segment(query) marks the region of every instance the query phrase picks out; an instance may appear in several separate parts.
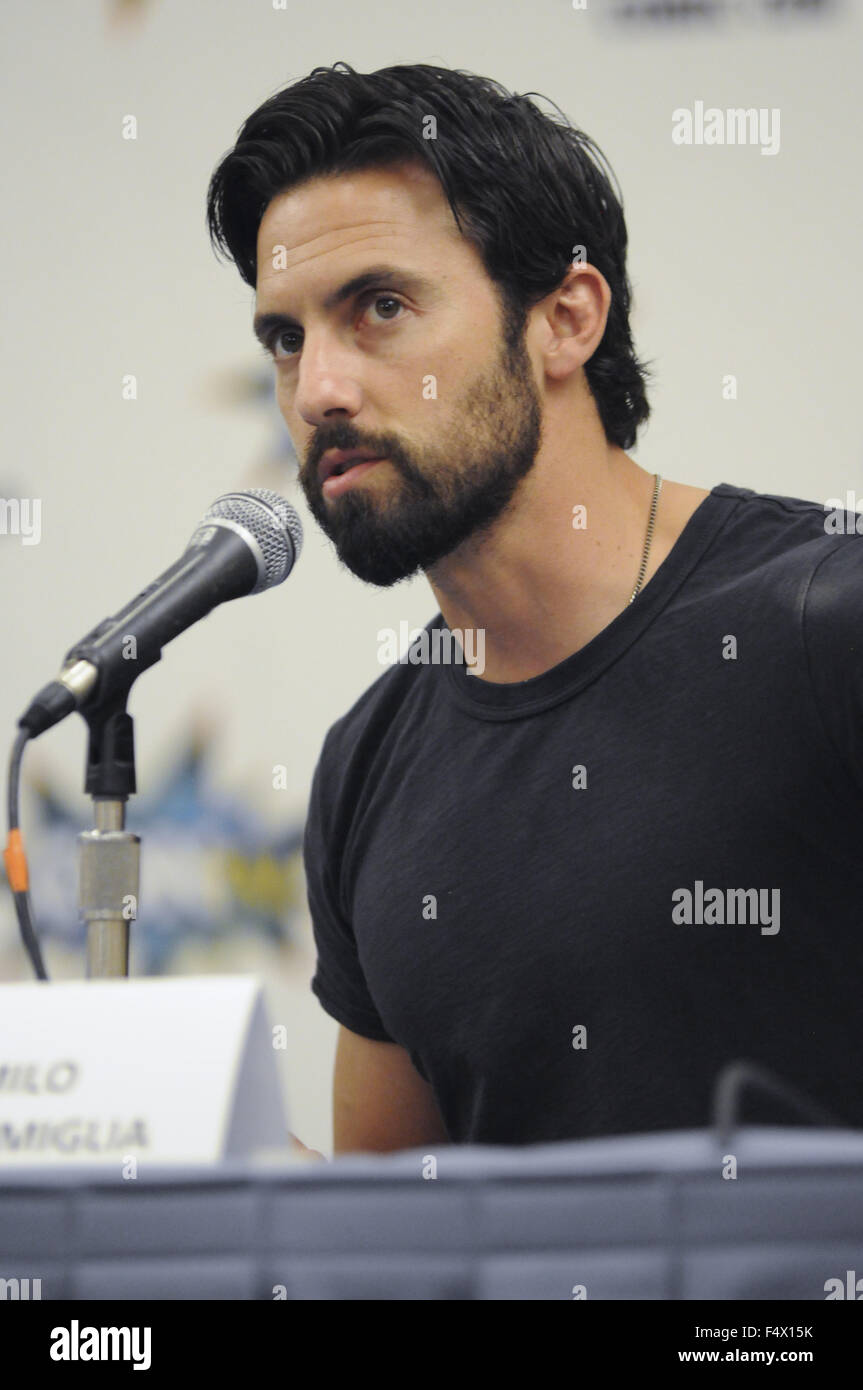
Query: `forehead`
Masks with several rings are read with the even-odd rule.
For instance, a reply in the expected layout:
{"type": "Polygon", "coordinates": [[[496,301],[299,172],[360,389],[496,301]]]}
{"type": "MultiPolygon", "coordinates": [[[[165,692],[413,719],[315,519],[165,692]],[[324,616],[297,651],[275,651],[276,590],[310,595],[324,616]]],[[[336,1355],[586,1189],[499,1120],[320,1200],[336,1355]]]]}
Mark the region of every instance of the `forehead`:
{"type": "Polygon", "coordinates": [[[443,190],[431,170],[417,163],[404,164],[315,177],[275,197],[266,209],[257,234],[258,287],[288,271],[313,271],[351,265],[365,254],[410,250],[428,262],[451,263],[457,254],[476,265],[479,255],[459,231],[443,190]],[[274,248],[283,248],[273,268],[274,248]]]}

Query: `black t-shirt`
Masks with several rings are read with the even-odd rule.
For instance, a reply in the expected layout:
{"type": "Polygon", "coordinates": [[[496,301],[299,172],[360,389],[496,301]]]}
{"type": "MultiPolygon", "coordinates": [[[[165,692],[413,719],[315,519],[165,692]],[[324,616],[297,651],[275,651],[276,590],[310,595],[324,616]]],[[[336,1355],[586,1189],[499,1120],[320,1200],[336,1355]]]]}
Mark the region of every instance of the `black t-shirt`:
{"type": "MultiPolygon", "coordinates": [[[[705,1125],[717,1076],[734,1059],[755,1063],[810,1096],[844,1122],[863,1127],[863,540],[854,530],[855,513],[842,514],[845,533],[833,533],[825,506],[722,483],[701,502],[663,563],[632,604],[575,654],[536,678],[513,684],[489,683],[457,664],[392,665],[328,732],[315,774],[305,837],[306,882],[319,959],[311,986],[330,1015],[358,1035],[400,1043],[433,1089],[452,1142],[521,1143],[705,1125]]],[[[762,1109],[747,1118],[778,1121],[762,1109]]]]}

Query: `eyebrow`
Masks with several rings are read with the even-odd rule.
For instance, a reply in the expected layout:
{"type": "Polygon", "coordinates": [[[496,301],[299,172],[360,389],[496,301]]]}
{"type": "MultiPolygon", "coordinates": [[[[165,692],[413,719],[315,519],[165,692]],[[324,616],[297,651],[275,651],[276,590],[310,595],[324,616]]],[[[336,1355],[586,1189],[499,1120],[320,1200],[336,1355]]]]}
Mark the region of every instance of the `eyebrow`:
{"type": "MultiPolygon", "coordinates": [[[[324,299],[323,307],[328,310],[372,287],[384,281],[399,285],[406,290],[429,291],[432,287],[429,281],[420,275],[388,265],[377,265],[346,281],[324,299]]],[[[255,336],[265,347],[274,329],[301,328],[297,320],[288,315],[278,312],[256,313],[252,325],[255,336]]]]}

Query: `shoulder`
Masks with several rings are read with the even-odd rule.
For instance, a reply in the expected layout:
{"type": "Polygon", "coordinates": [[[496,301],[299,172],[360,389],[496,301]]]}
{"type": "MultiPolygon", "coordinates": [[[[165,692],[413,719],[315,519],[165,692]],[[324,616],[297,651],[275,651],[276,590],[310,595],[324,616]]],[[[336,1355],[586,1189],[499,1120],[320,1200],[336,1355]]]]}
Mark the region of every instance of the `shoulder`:
{"type": "Polygon", "coordinates": [[[761,570],[770,581],[777,580],[777,597],[792,598],[797,611],[815,587],[820,592],[825,586],[825,577],[835,571],[837,579],[834,596],[841,602],[847,602],[847,586],[859,584],[859,571],[863,555],[863,515],[847,508],[835,497],[822,502],[799,497],[765,493],[721,483],[712,493],[728,503],[728,511],[719,533],[726,568],[732,556],[735,571],[741,578],[761,570]]]}
{"type": "Polygon", "coordinates": [[[729,503],[728,519],[734,526],[754,533],[785,538],[788,543],[794,544],[806,539],[829,539],[845,521],[848,514],[831,506],[839,499],[830,499],[826,502],[790,495],[765,493],[749,488],[723,483],[714,488],[711,495],[729,503]]]}
{"type": "Polygon", "coordinates": [[[855,509],[853,497],[815,500],[762,493],[721,485],[723,493],[739,496],[739,504],[730,514],[723,529],[740,575],[758,574],[757,611],[760,622],[790,623],[795,633],[802,636],[811,678],[822,692],[839,676],[863,671],[863,635],[860,628],[863,611],[863,514],[855,509]]]}
{"type": "Polygon", "coordinates": [[[816,644],[825,658],[831,651],[836,655],[849,654],[859,657],[863,649],[863,534],[849,529],[845,534],[835,536],[820,558],[812,573],[806,596],[804,610],[804,630],[808,644],[816,644]]]}

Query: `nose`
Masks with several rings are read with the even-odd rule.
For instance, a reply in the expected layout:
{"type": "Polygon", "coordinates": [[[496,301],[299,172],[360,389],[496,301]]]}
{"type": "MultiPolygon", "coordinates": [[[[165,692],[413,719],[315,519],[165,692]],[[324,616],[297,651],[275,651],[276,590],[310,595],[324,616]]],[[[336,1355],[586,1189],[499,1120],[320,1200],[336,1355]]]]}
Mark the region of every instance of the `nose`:
{"type": "Polygon", "coordinates": [[[316,426],[331,418],[334,412],[340,411],[352,417],[359,411],[362,401],[359,385],[351,369],[352,364],[348,352],[330,337],[307,335],[303,345],[299,362],[294,407],[309,426],[316,426]]]}

